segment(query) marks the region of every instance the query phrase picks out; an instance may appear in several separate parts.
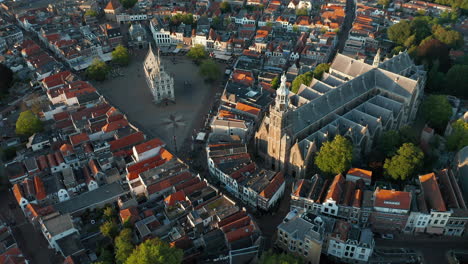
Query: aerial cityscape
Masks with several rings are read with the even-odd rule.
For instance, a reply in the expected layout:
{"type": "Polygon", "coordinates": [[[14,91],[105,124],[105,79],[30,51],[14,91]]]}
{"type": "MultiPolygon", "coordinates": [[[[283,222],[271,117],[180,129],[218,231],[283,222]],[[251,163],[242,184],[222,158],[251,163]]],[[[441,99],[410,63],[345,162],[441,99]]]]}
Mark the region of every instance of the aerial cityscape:
{"type": "Polygon", "coordinates": [[[468,263],[468,0],[0,0],[0,264],[190,264],[200,263],[243,264],[406,263],[437,264],[468,263]]]}

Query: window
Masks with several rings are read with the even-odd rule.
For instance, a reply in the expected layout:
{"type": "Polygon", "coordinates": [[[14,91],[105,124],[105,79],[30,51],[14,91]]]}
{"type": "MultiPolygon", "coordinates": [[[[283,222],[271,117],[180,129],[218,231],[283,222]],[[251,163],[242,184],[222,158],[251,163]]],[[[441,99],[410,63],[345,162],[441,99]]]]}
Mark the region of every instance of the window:
{"type": "Polygon", "coordinates": [[[434,224],[438,224],[438,220],[434,220],[433,224],[434,222],[434,224]]]}
{"type": "Polygon", "coordinates": [[[441,225],[445,223],[445,220],[441,220],[440,225],[441,223],[441,225]]]}

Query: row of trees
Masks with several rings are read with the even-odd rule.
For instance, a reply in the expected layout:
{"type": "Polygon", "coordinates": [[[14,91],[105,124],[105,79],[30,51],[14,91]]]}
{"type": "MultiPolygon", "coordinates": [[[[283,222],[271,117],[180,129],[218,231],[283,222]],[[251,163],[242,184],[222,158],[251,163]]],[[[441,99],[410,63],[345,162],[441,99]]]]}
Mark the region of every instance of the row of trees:
{"type": "Polygon", "coordinates": [[[220,79],[222,73],[219,65],[213,60],[208,57],[208,54],[203,45],[198,44],[193,47],[190,50],[187,54],[188,57],[192,59],[195,63],[200,65],[200,73],[206,80],[210,82],[214,82],[220,79]]]}
{"type": "Polygon", "coordinates": [[[116,212],[110,205],[104,209],[103,213],[104,223],[100,226],[100,230],[103,235],[109,239],[112,243],[104,247],[102,247],[99,256],[98,264],[149,264],[178,264],[182,262],[183,255],[183,251],[174,247],[173,247],[157,238],[147,240],[137,246],[133,242],[133,233],[132,226],[129,222],[125,222],[122,227],[119,226],[116,212]]]}
{"type": "Polygon", "coordinates": [[[301,85],[301,84],[308,85],[309,85],[313,78],[320,79],[322,78],[324,72],[328,72],[330,65],[326,63],[322,63],[322,64],[317,65],[315,69],[314,70],[297,76],[293,81],[291,87],[291,91],[295,93],[297,93],[301,85]]]}
{"type": "MultiPolygon", "coordinates": [[[[107,77],[110,72],[110,67],[102,60],[95,58],[92,63],[86,70],[86,74],[90,79],[98,81],[104,81],[107,77]]],[[[112,62],[117,65],[122,66],[127,66],[130,62],[130,56],[127,49],[123,45],[118,45],[112,53],[112,62]]]]}

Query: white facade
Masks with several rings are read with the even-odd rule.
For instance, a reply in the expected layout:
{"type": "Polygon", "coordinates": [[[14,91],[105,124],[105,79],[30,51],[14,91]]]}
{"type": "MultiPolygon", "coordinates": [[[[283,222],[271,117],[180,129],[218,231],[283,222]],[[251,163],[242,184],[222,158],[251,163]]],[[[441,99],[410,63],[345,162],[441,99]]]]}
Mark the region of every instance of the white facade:
{"type": "Polygon", "coordinates": [[[147,83],[153,95],[155,103],[159,103],[168,100],[175,102],[174,85],[174,80],[164,69],[160,61],[159,54],[156,56],[152,50],[151,45],[148,54],[144,62],[144,70],[147,83]]]}
{"type": "Polygon", "coordinates": [[[322,213],[330,215],[337,216],[338,214],[338,206],[334,200],[332,199],[327,199],[323,204],[321,208],[321,213],[322,213]]]}
{"type": "Polygon", "coordinates": [[[452,211],[447,211],[443,212],[437,211],[432,211],[431,210],[430,219],[427,226],[427,233],[433,233],[442,234],[445,227],[446,226],[450,216],[452,213],[452,211]]]}

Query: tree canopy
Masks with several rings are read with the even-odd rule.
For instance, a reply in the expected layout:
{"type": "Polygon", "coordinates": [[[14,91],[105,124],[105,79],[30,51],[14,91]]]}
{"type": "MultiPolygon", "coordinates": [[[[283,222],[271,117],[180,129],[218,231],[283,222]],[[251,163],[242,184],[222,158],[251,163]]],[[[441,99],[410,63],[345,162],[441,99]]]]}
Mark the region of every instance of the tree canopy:
{"type": "Polygon", "coordinates": [[[259,261],[259,264],[302,264],[303,260],[302,259],[291,254],[284,254],[286,253],[278,254],[274,254],[273,252],[269,251],[263,253],[259,261]]]}
{"type": "Polygon", "coordinates": [[[125,264],[179,264],[182,262],[183,254],[183,250],[173,247],[157,238],[154,239],[150,239],[145,241],[138,246],[126,260],[125,264]]]}
{"type": "Polygon", "coordinates": [[[102,81],[106,79],[110,69],[109,68],[106,63],[101,60],[97,59],[94,59],[91,65],[86,69],[86,73],[89,78],[98,81],[102,81]]]}
{"type": "Polygon", "coordinates": [[[120,233],[115,239],[115,259],[117,264],[124,264],[125,262],[132,253],[134,249],[134,246],[132,242],[132,230],[128,228],[124,228],[120,233]]]}
{"type": "Polygon", "coordinates": [[[200,74],[208,81],[213,82],[217,80],[221,77],[221,71],[219,66],[216,62],[211,59],[207,59],[202,62],[202,63],[200,67],[200,74]]]}
{"type": "Polygon", "coordinates": [[[446,75],[446,89],[445,89],[448,93],[461,97],[466,98],[464,99],[468,98],[467,90],[468,78],[468,65],[464,65],[458,64],[453,66],[449,69],[449,70],[446,75]]]}
{"type": "Polygon", "coordinates": [[[381,5],[382,5],[383,8],[387,8],[389,6],[390,2],[390,0],[378,0],[378,4],[381,5]]]}
{"type": "Polygon", "coordinates": [[[0,63],[0,93],[3,94],[7,94],[13,82],[13,74],[12,70],[3,64],[0,63]]]}
{"type": "Polygon", "coordinates": [[[387,29],[387,32],[389,39],[398,44],[403,45],[407,39],[411,36],[411,28],[410,24],[407,20],[403,20],[391,26],[387,29]]]}
{"type": "Polygon", "coordinates": [[[23,112],[19,115],[18,121],[17,119],[16,124],[16,134],[26,136],[28,137],[34,134],[43,130],[43,125],[41,121],[32,111],[28,110],[23,112]]]}
{"type": "Polygon", "coordinates": [[[109,221],[105,221],[100,227],[100,232],[105,236],[109,238],[113,241],[116,236],[117,236],[119,229],[119,228],[116,222],[111,220],[107,220],[109,221]]]}
{"type": "Polygon", "coordinates": [[[197,62],[199,62],[202,60],[207,58],[207,53],[204,46],[200,44],[198,44],[191,48],[187,54],[187,56],[197,62]]]}
{"type": "Polygon", "coordinates": [[[338,174],[343,172],[348,169],[351,165],[353,154],[353,147],[350,141],[342,136],[338,134],[332,141],[328,141],[323,144],[315,159],[315,163],[319,169],[323,172],[330,174],[338,174]]]}
{"type": "Polygon", "coordinates": [[[301,9],[297,9],[296,12],[296,16],[306,16],[308,15],[308,11],[307,8],[299,8],[301,9]]]}
{"type": "Polygon", "coordinates": [[[432,30],[434,37],[451,48],[458,48],[462,47],[463,43],[464,43],[462,34],[460,32],[453,30],[449,30],[444,27],[440,25],[436,24],[437,25],[433,25],[432,30]]]}
{"type": "Polygon", "coordinates": [[[314,78],[319,79],[321,79],[323,75],[323,73],[328,72],[330,67],[330,64],[326,63],[322,63],[318,65],[317,65],[314,70],[313,72],[314,78]]]}
{"type": "Polygon", "coordinates": [[[423,102],[422,107],[422,111],[425,119],[429,126],[439,131],[440,132],[444,130],[452,114],[452,108],[446,96],[442,95],[429,95],[423,102]]]}
{"type": "Polygon", "coordinates": [[[291,90],[293,93],[297,93],[301,85],[301,84],[308,85],[309,85],[313,78],[313,71],[312,71],[296,76],[296,77],[293,81],[291,86],[291,90]]]}
{"type": "Polygon", "coordinates": [[[384,166],[385,174],[391,177],[396,180],[405,180],[414,174],[423,165],[424,155],[422,151],[412,143],[404,143],[398,150],[396,155],[392,157],[385,160],[384,166]]]}
{"type": "Polygon", "coordinates": [[[382,133],[382,134],[379,140],[379,144],[378,146],[379,148],[384,154],[387,157],[395,155],[397,151],[401,144],[401,139],[400,134],[398,131],[394,130],[389,130],[382,133]]]}
{"type": "Polygon", "coordinates": [[[220,9],[222,13],[229,13],[231,11],[231,7],[229,3],[230,2],[224,1],[222,3],[221,1],[220,8],[220,9]]]}
{"type": "Polygon", "coordinates": [[[96,17],[98,16],[98,14],[95,10],[91,9],[90,9],[85,12],[85,16],[89,16],[96,17]]]}
{"type": "Polygon", "coordinates": [[[117,64],[122,65],[128,65],[130,61],[130,57],[127,48],[121,45],[118,45],[112,53],[112,61],[117,64]]]}
{"type": "Polygon", "coordinates": [[[453,151],[458,151],[466,146],[468,146],[468,123],[461,119],[460,119],[455,122],[451,124],[453,129],[452,133],[447,137],[447,146],[448,150],[453,151]]]}
{"type": "Polygon", "coordinates": [[[280,84],[279,77],[277,76],[274,78],[273,79],[271,83],[271,88],[276,90],[279,86],[280,84]]]}
{"type": "Polygon", "coordinates": [[[137,0],[120,0],[120,2],[124,8],[128,9],[129,8],[133,8],[133,6],[139,1],[137,0]]]}
{"type": "Polygon", "coordinates": [[[172,26],[178,26],[182,23],[184,23],[186,25],[193,25],[194,23],[194,21],[193,14],[189,13],[185,14],[177,14],[173,16],[170,18],[170,22],[172,26]]]}

